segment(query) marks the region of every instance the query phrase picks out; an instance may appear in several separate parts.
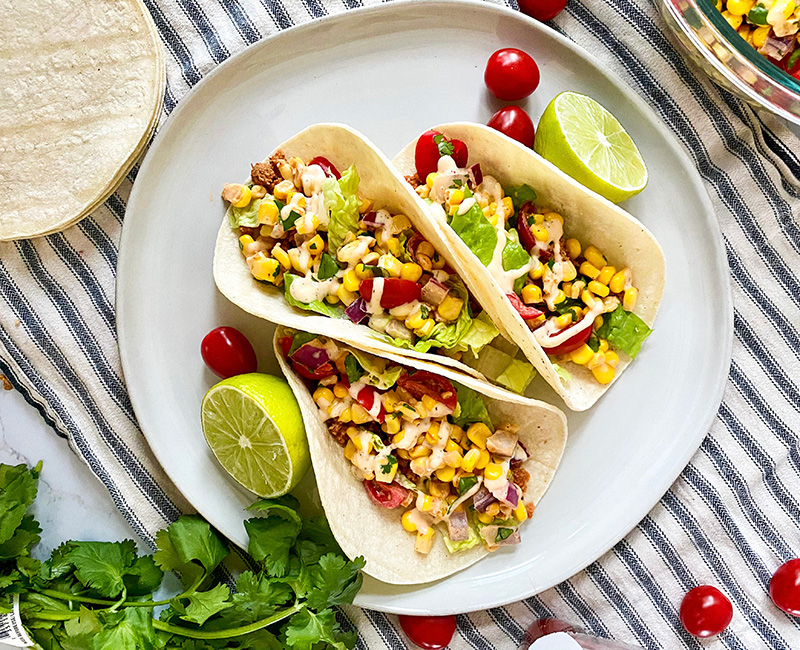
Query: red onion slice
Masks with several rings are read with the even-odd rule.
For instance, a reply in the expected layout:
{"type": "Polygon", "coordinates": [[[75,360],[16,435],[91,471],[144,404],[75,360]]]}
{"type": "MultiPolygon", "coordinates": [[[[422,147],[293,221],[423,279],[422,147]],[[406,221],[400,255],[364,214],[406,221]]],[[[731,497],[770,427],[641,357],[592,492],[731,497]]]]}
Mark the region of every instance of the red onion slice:
{"type": "Polygon", "coordinates": [[[367,316],[368,318],[367,303],[361,296],[354,301],[345,309],[345,313],[351,321],[357,324],[362,322],[367,316]]]}
{"type": "Polygon", "coordinates": [[[289,356],[294,361],[313,371],[331,360],[326,349],[309,344],[304,344],[289,356]]]}

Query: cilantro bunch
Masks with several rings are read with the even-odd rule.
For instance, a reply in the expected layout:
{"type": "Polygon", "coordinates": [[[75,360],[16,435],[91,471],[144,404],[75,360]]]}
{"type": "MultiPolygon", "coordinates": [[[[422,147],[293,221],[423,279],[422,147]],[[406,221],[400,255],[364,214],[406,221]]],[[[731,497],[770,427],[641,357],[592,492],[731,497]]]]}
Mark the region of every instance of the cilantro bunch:
{"type": "Polygon", "coordinates": [[[290,496],[256,502],[251,508],[260,515],[245,522],[253,566],[237,576],[234,590],[218,578],[225,573],[221,565],[231,554],[224,540],[199,516],[183,516],[156,535],[156,553],[139,557],[134,542],[64,542],[43,562],[33,558],[30,551],[40,539],[41,527],[27,511],[35,500],[41,463],[36,467],[0,465],[0,613],[11,612],[17,598],[23,624],[40,650],[196,650],[236,648],[315,650],[353,648],[356,634],[343,632],[337,623],[333,606],[352,602],[362,583],[363,557],[351,562],[343,555],[323,517],[300,518],[297,500],[290,496]],[[160,588],[164,571],[174,571],[181,579],[184,591],[166,600],[153,600],[153,592],[160,588]]]}

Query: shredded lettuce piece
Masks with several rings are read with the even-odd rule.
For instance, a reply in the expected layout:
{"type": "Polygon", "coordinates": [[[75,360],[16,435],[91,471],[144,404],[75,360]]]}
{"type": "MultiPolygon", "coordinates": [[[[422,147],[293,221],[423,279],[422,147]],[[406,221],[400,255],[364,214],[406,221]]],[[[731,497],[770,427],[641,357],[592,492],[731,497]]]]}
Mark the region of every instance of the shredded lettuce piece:
{"type": "MultiPolygon", "coordinates": [[[[512,229],[507,232],[507,241],[502,253],[503,270],[507,271],[521,268],[529,263],[531,258],[519,242],[519,236],[516,230],[512,229]]],[[[513,288],[515,293],[520,294],[524,285],[527,273],[523,273],[515,280],[513,288]]]]}
{"type": "Polygon", "coordinates": [[[284,292],[286,301],[292,306],[305,310],[315,312],[333,318],[341,318],[343,313],[341,307],[328,304],[322,301],[316,300],[309,303],[303,303],[297,300],[291,295],[290,288],[292,283],[298,277],[290,273],[285,273],[284,276],[285,287],[284,292]]]}
{"type": "Polygon", "coordinates": [[[615,311],[604,316],[604,323],[597,331],[598,337],[607,339],[611,345],[628,354],[631,358],[635,358],[639,351],[644,340],[652,333],[652,329],[636,314],[626,311],[620,304],[615,311]]]}
{"type": "Polygon", "coordinates": [[[368,384],[380,390],[387,390],[393,386],[403,371],[402,367],[397,364],[387,369],[387,360],[377,357],[372,357],[356,349],[350,348],[348,349],[358,362],[365,374],[360,377],[368,384]]]}
{"type": "Polygon", "coordinates": [[[508,186],[505,190],[506,195],[511,198],[515,211],[519,210],[521,206],[528,202],[535,201],[537,196],[535,191],[530,185],[525,184],[514,186],[508,186]]]}
{"type": "MultiPolygon", "coordinates": [[[[536,375],[536,370],[527,360],[517,359],[514,355],[500,349],[493,343],[485,347],[477,358],[466,360],[467,364],[485,376],[489,380],[502,386],[515,393],[522,394],[536,375]]],[[[501,343],[503,339],[498,338],[496,342],[501,343]]]]}
{"type": "Polygon", "coordinates": [[[536,375],[536,370],[529,361],[512,358],[504,370],[494,379],[497,383],[511,391],[519,394],[523,394],[525,390],[536,375]]]}
{"type": "Polygon", "coordinates": [[[258,218],[258,213],[259,207],[263,199],[254,199],[246,206],[239,208],[231,206],[228,213],[229,224],[232,229],[243,226],[248,227],[256,227],[259,225],[258,218]]]}
{"type": "Polygon", "coordinates": [[[572,377],[571,373],[565,368],[557,363],[552,363],[553,367],[556,373],[559,377],[563,385],[567,385],[571,381],[572,377]]]}
{"type": "Polygon", "coordinates": [[[331,216],[328,226],[328,243],[330,251],[336,251],[341,247],[348,232],[356,233],[358,229],[359,214],[358,210],[359,204],[357,193],[360,180],[354,164],[342,174],[340,179],[329,178],[324,181],[322,188],[325,207],[331,216]]]}
{"type": "Polygon", "coordinates": [[[479,204],[475,203],[463,214],[455,213],[450,222],[450,226],[454,231],[478,258],[484,266],[488,266],[491,262],[494,250],[497,243],[497,232],[483,212],[479,204]]]}
{"type": "Polygon", "coordinates": [[[487,312],[484,311],[472,320],[471,326],[466,332],[455,347],[455,350],[465,352],[469,351],[477,357],[483,348],[498,337],[499,331],[492,321],[487,312]]]}
{"type": "Polygon", "coordinates": [[[457,383],[453,383],[457,394],[457,405],[452,416],[454,424],[464,427],[472,424],[476,422],[484,422],[492,431],[494,428],[490,416],[483,400],[479,393],[467,387],[457,383]]]}

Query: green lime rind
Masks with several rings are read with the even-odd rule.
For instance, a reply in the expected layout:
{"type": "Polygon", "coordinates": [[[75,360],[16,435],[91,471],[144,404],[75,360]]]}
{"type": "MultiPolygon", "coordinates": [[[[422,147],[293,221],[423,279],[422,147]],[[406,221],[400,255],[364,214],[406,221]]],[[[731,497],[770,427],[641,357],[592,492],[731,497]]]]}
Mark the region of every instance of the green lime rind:
{"type": "Polygon", "coordinates": [[[641,192],[647,184],[648,174],[645,164],[634,142],[616,118],[595,100],[584,95],[572,92],[564,92],[555,97],[546,108],[540,119],[534,144],[534,151],[580,183],[614,203],[619,203],[641,192]]]}
{"type": "Polygon", "coordinates": [[[242,486],[261,497],[270,498],[285,494],[298,484],[310,467],[310,457],[300,408],[288,384],[282,378],[256,373],[251,373],[226,379],[212,387],[204,397],[201,409],[202,429],[209,447],[225,470],[242,486]]]}

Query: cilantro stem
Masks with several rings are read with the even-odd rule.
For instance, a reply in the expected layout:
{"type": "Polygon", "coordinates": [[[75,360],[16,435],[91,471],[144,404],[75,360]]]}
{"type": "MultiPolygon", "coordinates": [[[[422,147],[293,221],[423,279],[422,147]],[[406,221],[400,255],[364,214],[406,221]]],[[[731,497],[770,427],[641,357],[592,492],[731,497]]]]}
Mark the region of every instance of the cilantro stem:
{"type": "Polygon", "coordinates": [[[70,620],[79,616],[81,612],[74,612],[54,613],[36,612],[28,613],[24,614],[24,618],[29,618],[38,620],[53,621],[65,621],[70,620]]]}
{"type": "Polygon", "coordinates": [[[245,635],[260,630],[286,618],[301,610],[305,606],[300,603],[296,604],[269,617],[245,626],[212,631],[204,631],[178,626],[168,624],[158,620],[153,619],[153,624],[155,629],[177,635],[200,640],[208,640],[225,639],[245,635]]]}

